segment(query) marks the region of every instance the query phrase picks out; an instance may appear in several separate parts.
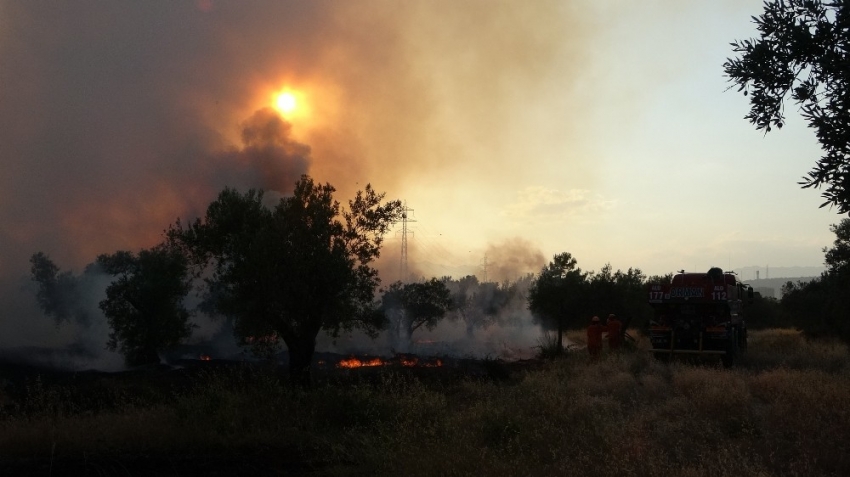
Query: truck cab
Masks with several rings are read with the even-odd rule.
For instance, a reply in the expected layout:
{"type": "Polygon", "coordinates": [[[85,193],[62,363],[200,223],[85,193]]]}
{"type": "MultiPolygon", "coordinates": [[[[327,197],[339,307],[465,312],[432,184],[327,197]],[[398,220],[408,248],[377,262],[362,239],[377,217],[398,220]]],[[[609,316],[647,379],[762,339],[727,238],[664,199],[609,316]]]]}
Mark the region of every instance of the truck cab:
{"type": "Polygon", "coordinates": [[[677,354],[687,354],[703,356],[720,356],[725,366],[731,366],[740,352],[747,348],[747,331],[744,309],[746,305],[752,302],[753,292],[751,287],[741,282],[735,274],[715,267],[704,273],[680,272],[674,275],[670,284],[649,284],[649,303],[655,312],[649,330],[652,351],[658,358],[667,359],[677,354]]]}

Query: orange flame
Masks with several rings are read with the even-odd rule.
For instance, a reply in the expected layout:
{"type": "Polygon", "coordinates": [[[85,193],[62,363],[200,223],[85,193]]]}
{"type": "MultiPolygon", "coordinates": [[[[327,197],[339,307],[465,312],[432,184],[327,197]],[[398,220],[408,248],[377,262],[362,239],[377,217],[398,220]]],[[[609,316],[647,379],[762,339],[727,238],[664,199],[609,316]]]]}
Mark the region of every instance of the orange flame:
{"type": "MultiPolygon", "coordinates": [[[[342,368],[349,368],[372,367],[392,365],[396,361],[385,360],[378,358],[362,359],[352,356],[338,362],[335,367],[342,368]]],[[[440,358],[433,361],[420,361],[419,357],[411,356],[401,356],[397,355],[396,360],[401,366],[408,367],[443,367],[443,362],[440,358]]]]}
{"type": "Polygon", "coordinates": [[[367,360],[361,360],[353,356],[349,358],[342,360],[337,364],[337,367],[348,368],[369,367],[382,366],[388,364],[379,358],[374,358],[367,360]]]}
{"type": "Polygon", "coordinates": [[[211,357],[210,356],[205,354],[201,354],[199,357],[200,360],[205,361],[210,361],[211,359],[211,357]]]}

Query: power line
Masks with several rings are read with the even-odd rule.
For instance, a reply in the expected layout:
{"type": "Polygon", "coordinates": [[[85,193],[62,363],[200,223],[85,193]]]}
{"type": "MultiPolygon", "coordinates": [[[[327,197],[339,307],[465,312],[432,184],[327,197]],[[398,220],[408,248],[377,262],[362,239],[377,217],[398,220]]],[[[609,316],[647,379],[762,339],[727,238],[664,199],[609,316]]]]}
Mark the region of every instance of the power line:
{"type": "Polygon", "coordinates": [[[430,249],[429,253],[435,253],[447,260],[453,262],[457,260],[457,254],[445,248],[438,239],[438,238],[443,236],[431,230],[424,225],[419,225],[416,229],[422,229],[423,234],[419,237],[428,243],[420,241],[418,242],[429,247],[430,249]]]}
{"type": "MultiPolygon", "coordinates": [[[[403,282],[408,280],[408,245],[407,241],[408,231],[408,222],[416,222],[416,220],[408,218],[408,212],[412,212],[415,210],[408,208],[405,201],[402,211],[402,238],[400,264],[400,278],[403,282]]],[[[410,233],[413,234],[412,230],[410,233]]]]}

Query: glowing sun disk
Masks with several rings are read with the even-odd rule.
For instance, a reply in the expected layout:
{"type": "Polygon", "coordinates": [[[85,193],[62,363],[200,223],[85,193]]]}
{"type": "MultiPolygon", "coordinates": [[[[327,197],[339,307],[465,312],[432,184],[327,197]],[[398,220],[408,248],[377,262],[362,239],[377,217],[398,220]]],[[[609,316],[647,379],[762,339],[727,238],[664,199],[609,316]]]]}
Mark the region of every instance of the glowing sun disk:
{"type": "Polygon", "coordinates": [[[297,103],[295,95],[289,92],[283,92],[276,96],[275,104],[278,110],[285,114],[293,112],[297,108],[297,103]]]}

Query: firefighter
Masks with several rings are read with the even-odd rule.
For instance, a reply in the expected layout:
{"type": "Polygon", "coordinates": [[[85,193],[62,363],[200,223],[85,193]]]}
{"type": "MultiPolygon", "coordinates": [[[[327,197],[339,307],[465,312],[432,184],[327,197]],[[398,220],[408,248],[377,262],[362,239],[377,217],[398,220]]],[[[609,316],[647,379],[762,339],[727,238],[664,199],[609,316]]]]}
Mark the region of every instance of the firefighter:
{"type": "Polygon", "coordinates": [[[609,349],[612,351],[616,351],[620,349],[623,340],[622,323],[617,318],[615,314],[609,314],[607,321],[607,326],[609,349]]]}
{"type": "Polygon", "coordinates": [[[587,330],[587,346],[589,354],[592,358],[596,358],[600,353],[602,349],[602,328],[600,320],[598,316],[593,316],[590,324],[587,330]]]}

